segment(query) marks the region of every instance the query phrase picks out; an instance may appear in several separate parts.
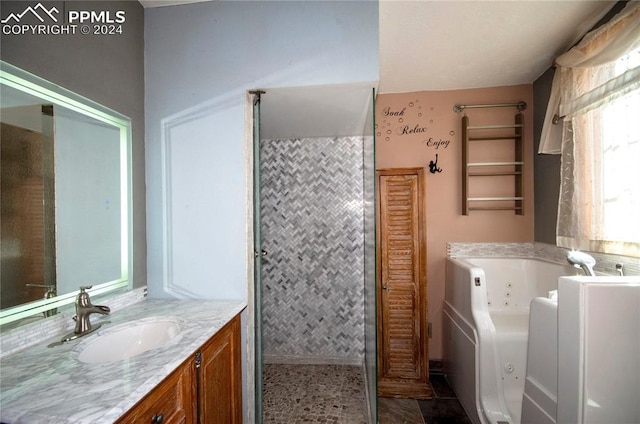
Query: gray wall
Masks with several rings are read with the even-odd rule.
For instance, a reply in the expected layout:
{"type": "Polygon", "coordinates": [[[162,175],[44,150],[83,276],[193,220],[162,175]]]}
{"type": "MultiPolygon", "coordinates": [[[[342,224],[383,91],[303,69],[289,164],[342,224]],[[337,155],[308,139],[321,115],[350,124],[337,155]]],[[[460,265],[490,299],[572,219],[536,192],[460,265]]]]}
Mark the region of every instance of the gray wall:
{"type": "MultiPolygon", "coordinates": [[[[125,11],[126,21],[122,24],[123,34],[103,35],[70,34],[66,35],[1,35],[0,40],[0,58],[5,61],[130,117],[132,121],[133,161],[133,283],[135,287],[144,286],[147,280],[146,265],[146,212],[145,208],[144,119],[144,12],[138,1],[109,1],[95,2],[87,1],[55,2],[41,1],[49,9],[54,5],[64,16],[63,10],[94,10],[125,11]]],[[[21,13],[27,5],[33,5],[38,2],[4,1],[0,1],[0,16],[5,17],[12,12],[21,13]]]]}
{"type": "Polygon", "coordinates": [[[560,184],[560,155],[538,155],[538,151],[543,123],[554,73],[554,69],[550,68],[533,83],[534,96],[534,197],[535,201],[534,240],[555,245],[556,241],[556,221],[558,206],[558,200],[560,184]]]}

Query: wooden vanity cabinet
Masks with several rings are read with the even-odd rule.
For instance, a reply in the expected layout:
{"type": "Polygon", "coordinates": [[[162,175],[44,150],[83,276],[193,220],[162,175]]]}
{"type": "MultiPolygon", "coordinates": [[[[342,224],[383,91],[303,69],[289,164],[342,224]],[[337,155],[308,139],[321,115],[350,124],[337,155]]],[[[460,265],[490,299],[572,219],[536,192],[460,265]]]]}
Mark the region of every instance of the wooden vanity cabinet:
{"type": "Polygon", "coordinates": [[[240,317],[237,316],[211,338],[196,355],[196,374],[199,384],[196,385],[198,393],[199,402],[200,424],[242,424],[242,389],[241,358],[240,317]]]}
{"type": "Polygon", "coordinates": [[[136,405],[118,420],[115,424],[129,424],[133,423],[150,424],[242,424],[242,406],[241,344],[240,333],[240,316],[238,315],[222,328],[187,360],[164,380],[136,405]]]}
{"type": "Polygon", "coordinates": [[[136,405],[115,423],[120,424],[142,423],[149,424],[196,424],[196,403],[192,402],[193,396],[193,368],[190,361],[186,361],[136,405]]]}

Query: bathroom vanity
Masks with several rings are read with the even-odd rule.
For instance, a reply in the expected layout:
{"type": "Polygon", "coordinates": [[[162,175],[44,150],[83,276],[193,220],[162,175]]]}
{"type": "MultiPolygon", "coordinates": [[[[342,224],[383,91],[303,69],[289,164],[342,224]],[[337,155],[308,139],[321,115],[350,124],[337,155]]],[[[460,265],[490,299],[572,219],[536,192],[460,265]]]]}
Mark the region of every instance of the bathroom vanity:
{"type": "Polygon", "coordinates": [[[164,423],[189,423],[238,424],[242,423],[242,395],[240,341],[240,317],[236,316],[199,349],[146,396],[140,402],[116,422],[120,424],[136,422],[157,424],[164,423]]]}
{"type": "Polygon", "coordinates": [[[240,324],[240,313],[245,307],[245,302],[144,300],[104,317],[92,317],[94,325],[103,324],[99,331],[59,345],[60,335],[5,357],[0,362],[2,372],[0,399],[0,421],[4,423],[130,423],[134,422],[157,423],[242,423],[242,394],[240,324]],[[139,329],[152,332],[154,338],[163,340],[160,344],[140,338],[143,349],[136,349],[130,338],[139,329]]]}

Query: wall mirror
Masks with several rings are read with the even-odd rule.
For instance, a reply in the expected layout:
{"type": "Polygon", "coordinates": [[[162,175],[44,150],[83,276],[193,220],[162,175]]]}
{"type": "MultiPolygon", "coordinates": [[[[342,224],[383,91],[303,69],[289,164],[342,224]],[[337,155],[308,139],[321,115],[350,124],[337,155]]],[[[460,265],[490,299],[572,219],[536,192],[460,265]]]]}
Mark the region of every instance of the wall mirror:
{"type": "Polygon", "coordinates": [[[55,314],[59,307],[72,303],[80,285],[93,285],[92,294],[98,294],[130,286],[131,264],[131,126],[130,119],[90,100],[0,60],[0,148],[0,325],[16,321],[27,322],[55,314]]]}

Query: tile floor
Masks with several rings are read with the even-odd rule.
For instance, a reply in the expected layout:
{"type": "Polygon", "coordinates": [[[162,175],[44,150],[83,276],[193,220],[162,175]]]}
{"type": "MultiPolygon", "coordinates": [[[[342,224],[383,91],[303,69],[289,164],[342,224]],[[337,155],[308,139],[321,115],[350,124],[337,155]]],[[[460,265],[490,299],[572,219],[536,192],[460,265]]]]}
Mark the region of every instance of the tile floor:
{"type": "Polygon", "coordinates": [[[424,424],[424,419],[417,400],[413,399],[402,399],[378,398],[378,424],[424,424]]]}
{"type": "Polygon", "coordinates": [[[367,424],[364,382],[361,367],[340,365],[308,365],[264,364],[264,396],[263,400],[264,410],[263,424],[332,423],[339,424],[367,424]]]}
{"type": "Polygon", "coordinates": [[[421,400],[417,401],[423,416],[425,424],[472,424],[458,400],[456,395],[448,384],[441,370],[431,368],[429,379],[434,392],[434,398],[427,400],[421,400]]]}
{"type": "MultiPolygon", "coordinates": [[[[361,368],[357,366],[334,365],[264,364],[264,424],[330,423],[341,424],[367,424],[364,382],[361,368]]],[[[443,374],[438,368],[432,369],[430,379],[434,392],[434,398],[429,400],[389,399],[379,398],[379,424],[471,424],[454,393],[447,383],[443,374]]]]}

